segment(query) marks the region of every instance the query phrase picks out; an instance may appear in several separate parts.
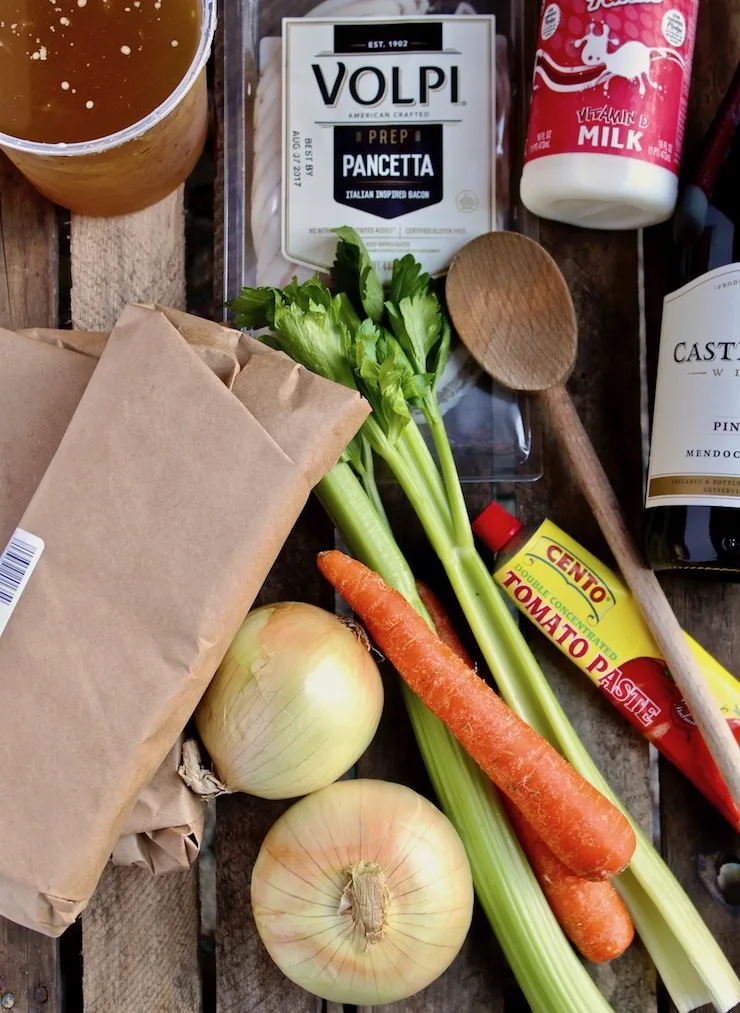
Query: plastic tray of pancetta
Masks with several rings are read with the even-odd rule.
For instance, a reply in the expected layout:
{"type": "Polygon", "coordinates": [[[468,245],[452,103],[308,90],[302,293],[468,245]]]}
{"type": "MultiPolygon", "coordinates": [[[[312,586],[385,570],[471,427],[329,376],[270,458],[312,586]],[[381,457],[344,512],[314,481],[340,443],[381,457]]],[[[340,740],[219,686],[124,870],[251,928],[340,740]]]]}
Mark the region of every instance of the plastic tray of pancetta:
{"type": "MultiPolygon", "coordinates": [[[[394,260],[411,253],[433,277],[443,277],[454,255],[471,239],[490,230],[511,228],[533,234],[532,220],[510,195],[510,181],[519,179],[519,164],[512,154],[521,150],[526,118],[523,61],[525,0],[326,0],[231,0],[223,5],[224,181],[224,304],[239,294],[244,286],[286,286],[295,275],[302,282],[317,272],[326,277],[334,256],[337,226],[352,226],[362,238],[383,281],[389,280],[394,260]]],[[[541,474],[537,425],[528,398],[505,391],[485,376],[454,337],[448,364],[438,384],[438,396],[462,481],[531,482],[541,474]]]]}

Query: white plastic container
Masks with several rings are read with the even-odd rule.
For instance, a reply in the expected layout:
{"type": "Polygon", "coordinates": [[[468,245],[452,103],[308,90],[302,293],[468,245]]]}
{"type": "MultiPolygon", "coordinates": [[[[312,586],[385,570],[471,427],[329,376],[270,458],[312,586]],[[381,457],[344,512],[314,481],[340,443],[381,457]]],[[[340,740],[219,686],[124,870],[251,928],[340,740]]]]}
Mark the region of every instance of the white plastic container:
{"type": "Polygon", "coordinates": [[[543,5],[535,64],[529,124],[521,186],[521,201],[535,215],[585,227],[604,229],[634,229],[667,220],[675,208],[699,0],[561,0],[543,5]]]}

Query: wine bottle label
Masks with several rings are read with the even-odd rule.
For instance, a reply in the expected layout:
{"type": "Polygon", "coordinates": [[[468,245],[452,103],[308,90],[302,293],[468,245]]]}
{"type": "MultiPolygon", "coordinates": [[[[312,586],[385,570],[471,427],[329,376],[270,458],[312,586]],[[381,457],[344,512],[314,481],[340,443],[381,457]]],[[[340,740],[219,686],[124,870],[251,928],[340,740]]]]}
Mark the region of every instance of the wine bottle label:
{"type": "Polygon", "coordinates": [[[291,262],[326,270],[333,260],[337,240],[331,230],[342,225],[353,226],[362,237],[379,274],[387,281],[393,260],[410,252],[435,276],[447,269],[452,258],[467,241],[495,227],[496,124],[495,119],[495,18],[468,15],[456,17],[403,17],[390,20],[288,18],[283,21],[283,256],[291,262]]]}
{"type": "Polygon", "coordinates": [[[740,264],[733,264],[713,270],[666,297],[662,323],[646,503],[646,507],[694,505],[717,506],[740,506],[740,264]]]}

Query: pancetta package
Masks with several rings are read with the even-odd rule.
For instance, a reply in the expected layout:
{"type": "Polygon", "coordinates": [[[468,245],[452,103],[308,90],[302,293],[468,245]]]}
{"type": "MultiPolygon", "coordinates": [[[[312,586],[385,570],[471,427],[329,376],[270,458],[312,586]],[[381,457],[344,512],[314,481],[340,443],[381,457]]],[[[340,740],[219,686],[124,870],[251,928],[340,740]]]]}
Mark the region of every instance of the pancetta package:
{"type": "MultiPolygon", "coordinates": [[[[233,0],[224,10],[226,300],[236,297],[245,285],[280,287],[329,272],[337,245],[333,229],[351,225],[362,238],[381,280],[389,281],[393,261],[411,253],[432,276],[443,277],[453,257],[474,237],[499,228],[525,228],[530,220],[510,198],[510,152],[522,148],[526,119],[520,94],[514,108],[513,67],[519,67],[523,0],[304,0],[233,0]]],[[[540,474],[538,444],[526,397],[503,390],[484,375],[459,342],[453,341],[449,362],[436,388],[462,480],[529,481],[540,474]]]]}

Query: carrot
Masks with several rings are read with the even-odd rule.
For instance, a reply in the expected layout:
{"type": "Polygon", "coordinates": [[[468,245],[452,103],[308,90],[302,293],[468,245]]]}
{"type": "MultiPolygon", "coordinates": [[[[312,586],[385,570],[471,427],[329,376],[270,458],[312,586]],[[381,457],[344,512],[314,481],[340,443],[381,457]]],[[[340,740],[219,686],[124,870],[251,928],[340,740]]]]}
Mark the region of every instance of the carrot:
{"type": "MultiPolygon", "coordinates": [[[[607,881],[595,882],[573,874],[553,853],[540,838],[513,802],[504,797],[504,804],[515,832],[555,916],[565,933],[586,960],[596,963],[603,963],[622,955],[634,938],[634,926],[624,903],[612,884],[607,881]]],[[[418,593],[431,618],[440,639],[472,669],[473,663],[443,607],[431,588],[417,580],[418,593]]]]}
{"type": "Polygon", "coordinates": [[[423,582],[417,580],[416,584],[418,593],[421,600],[428,612],[438,636],[469,668],[475,669],[474,663],[459,637],[450,619],[439,600],[431,589],[423,582]]]}
{"type": "Polygon", "coordinates": [[[435,633],[399,592],[387,585],[379,575],[337,550],[321,553],[317,562],[322,573],[361,618],[372,637],[410,687],[444,724],[500,790],[515,802],[541,838],[570,870],[589,879],[606,879],[625,869],[636,847],[635,834],[624,815],[555,751],[548,742],[514,713],[435,633]]]}
{"type": "Polygon", "coordinates": [[[610,881],[595,882],[574,874],[555,856],[512,802],[504,798],[504,804],[512,826],[553,912],[566,935],[586,959],[595,963],[604,963],[621,956],[631,943],[636,932],[625,904],[610,881]]]}

